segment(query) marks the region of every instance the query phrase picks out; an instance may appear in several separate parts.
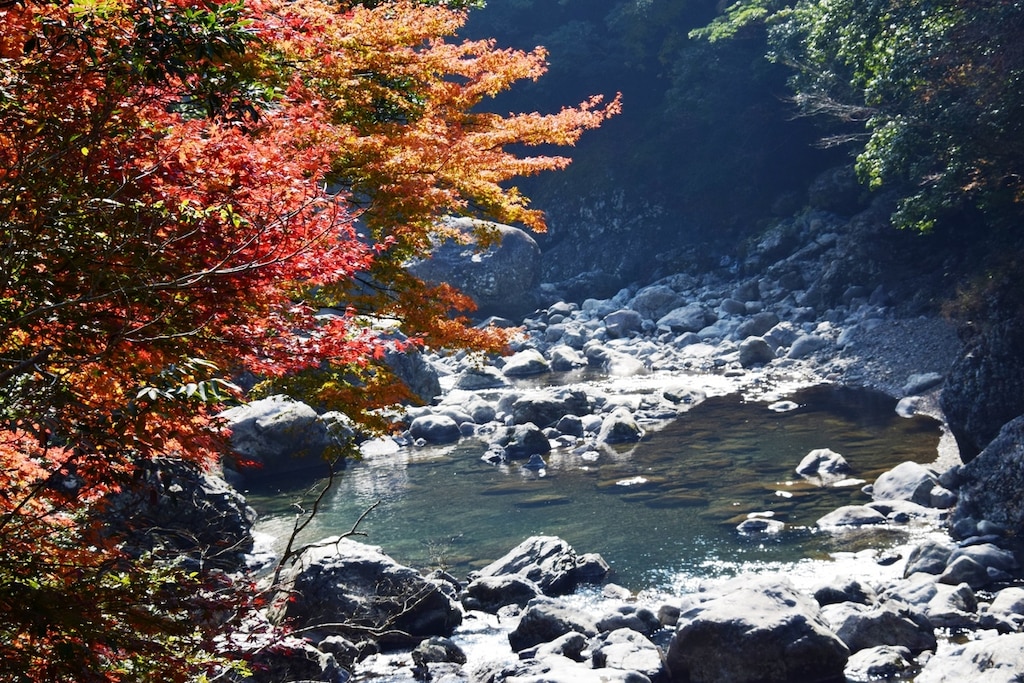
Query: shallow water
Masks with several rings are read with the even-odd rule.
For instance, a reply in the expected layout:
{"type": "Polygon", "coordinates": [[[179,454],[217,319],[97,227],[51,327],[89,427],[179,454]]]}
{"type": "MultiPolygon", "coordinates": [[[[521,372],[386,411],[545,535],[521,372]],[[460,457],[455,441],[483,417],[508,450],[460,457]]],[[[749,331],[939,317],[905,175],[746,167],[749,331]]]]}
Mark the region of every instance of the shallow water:
{"type": "MultiPolygon", "coordinates": [[[[800,407],[779,413],[760,402],[745,402],[737,396],[711,398],[636,444],[621,445],[594,460],[562,450],[551,453],[542,472],[526,470],[519,463],[497,466],[481,461],[485,443],[466,439],[459,446],[415,448],[371,456],[349,466],[325,499],[323,508],[306,533],[306,541],[348,531],[367,508],[381,502],[358,526],[366,542],[382,546],[397,561],[422,569],[442,567],[459,577],[501,556],[530,535],[546,534],[562,536],[580,552],[599,552],[615,570],[613,581],[634,589],[669,589],[683,581],[728,575],[755,565],[778,565],[902,540],[895,531],[837,537],[812,531],[815,519],[843,504],[868,502],[859,485],[822,489],[802,482],[793,469],[812,448],[829,448],[842,454],[854,469],[853,477],[871,482],[881,472],[906,459],[929,464],[935,459],[941,430],[935,419],[897,417],[893,398],[862,390],[816,387],[788,397],[800,407]],[[775,537],[744,537],[734,527],[752,512],[770,512],[786,523],[786,531],[775,537]]],[[[256,530],[280,538],[289,532],[294,518],[292,504],[304,491],[284,484],[274,491],[249,491],[249,501],[262,514],[256,530]]]]}

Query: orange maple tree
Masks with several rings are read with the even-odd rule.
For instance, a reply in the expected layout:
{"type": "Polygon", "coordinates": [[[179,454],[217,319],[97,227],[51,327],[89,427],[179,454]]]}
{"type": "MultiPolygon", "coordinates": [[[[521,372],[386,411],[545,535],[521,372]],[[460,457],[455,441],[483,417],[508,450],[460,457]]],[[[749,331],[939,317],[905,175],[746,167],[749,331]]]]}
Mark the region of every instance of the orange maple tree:
{"type": "MultiPolygon", "coordinates": [[[[392,341],[374,332],[375,319],[398,321],[408,343],[488,349],[501,347],[502,334],[472,328],[448,314],[472,304],[448,287],[428,287],[401,267],[446,234],[441,218],[450,214],[483,215],[543,230],[543,218],[508,181],[569,163],[557,155],[518,156],[510,145],[568,145],[619,109],[617,99],[603,106],[598,98],[553,114],[495,114],[484,111],[486,100],[521,79],[541,76],[545,53],[497,49],[493,42],[452,40],[466,15],[442,5],[392,1],[344,8],[318,0],[70,0],[0,1],[0,548],[0,679],[78,681],[185,680],[210,663],[220,623],[196,618],[197,595],[208,578],[129,553],[104,527],[103,501],[129,484],[139,462],[168,456],[211,467],[224,450],[211,415],[221,401],[239,396],[227,377],[244,370],[268,378],[315,371],[340,377],[376,377],[375,388],[393,386],[379,360],[392,341]],[[336,315],[316,315],[327,304],[336,315]]],[[[396,394],[340,390],[324,394],[357,417],[396,394]]]]}

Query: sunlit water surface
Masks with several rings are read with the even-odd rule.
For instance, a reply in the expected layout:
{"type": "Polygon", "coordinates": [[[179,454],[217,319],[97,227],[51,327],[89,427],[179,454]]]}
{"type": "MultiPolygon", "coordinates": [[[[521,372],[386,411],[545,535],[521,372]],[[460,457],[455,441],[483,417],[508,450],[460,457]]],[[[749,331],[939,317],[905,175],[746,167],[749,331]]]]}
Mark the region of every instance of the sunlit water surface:
{"type": "MultiPolygon", "coordinates": [[[[486,444],[468,439],[453,447],[410,448],[366,457],[348,466],[322,504],[322,509],[304,533],[306,541],[347,532],[370,506],[379,503],[357,526],[366,542],[381,546],[399,562],[422,569],[444,568],[459,578],[499,557],[530,535],[558,535],[582,552],[599,552],[614,569],[613,581],[633,589],[674,590],[690,581],[731,575],[755,566],[778,568],[904,540],[898,533],[835,536],[814,531],[814,520],[841,505],[869,501],[859,485],[824,489],[802,482],[793,469],[811,449],[829,448],[842,454],[854,469],[853,477],[870,482],[883,471],[906,459],[928,464],[935,459],[941,432],[939,423],[927,417],[897,417],[893,398],[861,390],[815,387],[789,397],[799,407],[783,412],[733,396],[711,398],[636,444],[621,445],[595,458],[561,449],[547,456],[547,469],[538,472],[523,468],[521,463],[496,466],[481,460],[486,444]],[[769,512],[787,524],[784,532],[771,538],[740,535],[735,528],[749,513],[769,512]]],[[[249,491],[249,501],[262,516],[256,530],[280,540],[290,532],[295,516],[294,502],[308,489],[281,482],[273,490],[249,491]]]]}

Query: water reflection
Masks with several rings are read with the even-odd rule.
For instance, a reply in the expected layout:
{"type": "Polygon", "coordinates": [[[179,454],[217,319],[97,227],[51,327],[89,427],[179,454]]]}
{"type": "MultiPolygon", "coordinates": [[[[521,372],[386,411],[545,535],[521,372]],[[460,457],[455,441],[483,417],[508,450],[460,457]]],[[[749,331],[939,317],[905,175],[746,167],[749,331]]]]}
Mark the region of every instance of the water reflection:
{"type": "MultiPolygon", "coordinates": [[[[840,505],[868,501],[857,485],[823,489],[801,481],[793,469],[810,450],[827,447],[842,454],[853,468],[853,478],[871,481],[884,470],[905,459],[925,463],[934,461],[941,432],[938,422],[925,417],[901,418],[894,413],[895,401],[881,394],[860,390],[817,387],[789,397],[798,407],[779,412],[762,403],[745,403],[736,396],[711,398],[641,442],[595,453],[552,452],[543,471],[525,469],[518,463],[497,466],[481,461],[486,444],[469,439],[455,447],[415,449],[372,455],[346,470],[309,533],[316,538],[349,530],[362,511],[377,500],[383,501],[360,526],[368,542],[380,545],[399,561],[421,568],[444,567],[459,576],[500,556],[530,534],[559,534],[582,552],[600,552],[613,567],[618,582],[633,587],[668,586],[683,577],[698,577],[746,564],[786,562],[879,544],[877,529],[867,538],[847,535],[838,540],[812,531],[814,520],[840,505]],[[734,528],[752,513],[767,513],[787,526],[775,536],[742,536],[734,528]]],[[[290,530],[296,491],[285,488],[272,492],[250,492],[250,501],[262,514],[259,530],[279,536],[290,530]]]]}

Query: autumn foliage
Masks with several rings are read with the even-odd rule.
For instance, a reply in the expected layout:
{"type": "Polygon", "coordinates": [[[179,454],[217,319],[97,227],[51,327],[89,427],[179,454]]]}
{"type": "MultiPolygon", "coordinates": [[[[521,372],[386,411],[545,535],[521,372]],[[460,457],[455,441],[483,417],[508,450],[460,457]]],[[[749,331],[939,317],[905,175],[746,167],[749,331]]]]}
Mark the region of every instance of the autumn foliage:
{"type": "MultiPolygon", "coordinates": [[[[196,618],[193,596],[208,579],[130,553],[102,525],[103,500],[129,484],[138,462],[167,455],[210,467],[224,450],[211,415],[220,402],[239,395],[227,378],[245,371],[268,379],[318,371],[333,377],[375,377],[381,390],[393,386],[379,360],[392,339],[374,332],[380,320],[399,324],[407,343],[494,349],[504,342],[500,334],[473,329],[447,315],[471,303],[447,288],[431,288],[409,276],[401,266],[445,234],[439,219],[449,214],[482,215],[543,230],[543,218],[510,183],[514,178],[565,166],[565,157],[516,155],[510,146],[569,145],[619,108],[595,99],[550,115],[487,113],[487,100],[520,79],[538,78],[544,71],[544,54],[498,49],[492,42],[455,40],[465,15],[444,7],[402,1],[348,9],[316,0],[256,0],[219,4],[197,0],[80,0],[57,2],[0,2],[0,547],[0,678],[22,680],[184,680],[210,663],[218,624],[196,618]]],[[[335,381],[332,397],[355,416],[396,397],[387,391],[340,391],[335,381]]]]}

